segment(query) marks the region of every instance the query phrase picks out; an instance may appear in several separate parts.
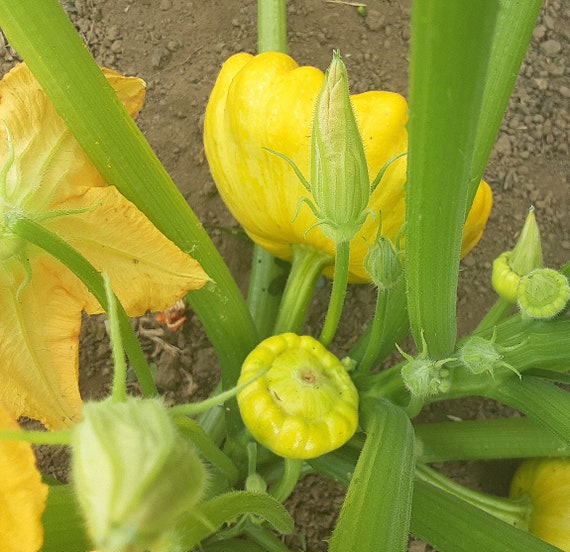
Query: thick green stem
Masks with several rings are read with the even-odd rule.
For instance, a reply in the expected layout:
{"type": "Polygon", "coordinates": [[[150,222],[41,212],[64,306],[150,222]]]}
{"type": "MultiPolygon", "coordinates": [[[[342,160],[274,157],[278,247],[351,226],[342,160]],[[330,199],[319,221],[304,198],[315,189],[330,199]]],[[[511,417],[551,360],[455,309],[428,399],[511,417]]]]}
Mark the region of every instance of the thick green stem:
{"type": "Polygon", "coordinates": [[[401,278],[394,286],[388,289],[378,289],[377,303],[373,320],[369,327],[350,351],[349,356],[358,362],[357,372],[363,375],[367,373],[393,351],[396,343],[402,340],[409,330],[409,322],[406,307],[406,288],[405,279],[401,278]]]}
{"type": "MultiPolygon", "coordinates": [[[[13,232],[27,241],[36,245],[52,255],[68,268],[82,281],[104,309],[108,310],[109,306],[107,300],[103,278],[96,268],[76,250],[58,236],[42,226],[29,219],[21,218],[11,228],[13,232]]],[[[116,303],[121,333],[123,337],[123,344],[135,372],[144,395],[149,396],[156,396],[158,393],[151,373],[137,338],[131,325],[128,317],[120,303],[116,303]]]]}
{"type": "Polygon", "coordinates": [[[287,263],[278,259],[259,246],[255,244],[253,255],[252,268],[247,299],[247,303],[251,314],[257,328],[260,340],[270,336],[275,324],[288,274],[290,267],[287,263]]]}
{"type": "Polygon", "coordinates": [[[324,346],[328,346],[333,339],[337,329],[344,303],[348,282],[349,261],[350,253],[350,243],[348,242],[340,242],[336,244],[336,254],[333,284],[330,302],[322,331],[319,339],[324,346]]]}
{"type": "Polygon", "coordinates": [[[447,357],[453,349],[456,338],[456,296],[462,229],[468,208],[469,183],[485,82],[498,7],[496,0],[479,0],[475,2],[442,2],[438,0],[423,0],[413,3],[410,69],[410,105],[408,167],[408,180],[406,186],[406,267],[410,321],[415,340],[419,347],[425,338],[428,356],[435,360],[447,357]]]}
{"type": "Polygon", "coordinates": [[[359,552],[377,550],[396,552],[405,550],[408,537],[413,485],[414,461],[413,443],[414,439],[413,429],[409,419],[402,410],[387,401],[381,399],[363,403],[361,408],[363,423],[366,433],[366,439],[354,471],[336,528],[330,541],[329,552],[359,552]]]}
{"type": "Polygon", "coordinates": [[[275,51],[284,53],[288,53],[287,34],[286,0],[258,0],[258,52],[275,51]]]}
{"type": "Polygon", "coordinates": [[[515,0],[501,0],[489,64],[489,69],[485,81],[485,87],[481,111],[483,115],[478,122],[477,141],[473,160],[468,204],[470,205],[476,193],[479,182],[483,175],[490,152],[493,146],[519,71],[528,47],[537,18],[542,4],[542,0],[526,0],[522,2],[515,0]]]}
{"type": "Polygon", "coordinates": [[[528,530],[528,525],[532,508],[530,499],[517,500],[517,501],[493,496],[470,489],[451,480],[425,465],[419,464],[416,467],[416,477],[421,480],[431,484],[463,500],[505,522],[509,524],[524,530],[528,530]]]}
{"type": "MultiPolygon", "coordinates": [[[[259,245],[255,244],[252,263],[252,268],[247,303],[261,340],[271,334],[271,330],[274,326],[282,296],[284,283],[287,271],[282,263],[259,245]]],[[[287,53],[287,31],[286,4],[285,0],[258,0],[258,52],[277,51],[287,53]]]]}
{"type": "Polygon", "coordinates": [[[38,445],[69,445],[71,442],[71,430],[49,431],[33,431],[11,430],[0,430],[0,441],[23,441],[38,445]]]}
{"type": "Polygon", "coordinates": [[[415,425],[417,455],[419,462],[427,463],[468,460],[491,460],[511,458],[550,457],[561,457],[570,456],[570,446],[530,418],[511,418],[487,419],[452,422],[428,423],[415,425]]]}
{"type": "Polygon", "coordinates": [[[293,255],[292,268],[287,282],[275,327],[273,331],[274,336],[286,332],[300,333],[314,290],[315,285],[324,268],[335,261],[332,257],[313,247],[308,245],[297,244],[292,246],[293,255]]]}
{"type": "Polygon", "coordinates": [[[271,491],[271,495],[280,502],[284,502],[290,495],[297,483],[303,466],[303,460],[285,458],[284,463],[283,472],[281,477],[275,486],[271,491]]]}

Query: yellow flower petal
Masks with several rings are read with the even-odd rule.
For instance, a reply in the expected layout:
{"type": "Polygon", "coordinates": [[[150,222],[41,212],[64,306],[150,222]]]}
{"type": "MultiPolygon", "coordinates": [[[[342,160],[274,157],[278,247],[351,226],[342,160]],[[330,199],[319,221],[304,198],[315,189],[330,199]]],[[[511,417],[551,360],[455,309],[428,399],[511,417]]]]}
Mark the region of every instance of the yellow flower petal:
{"type": "MultiPolygon", "coordinates": [[[[62,214],[44,219],[43,224],[79,250],[100,270],[108,272],[117,294],[130,315],[141,315],[147,310],[163,310],[192,289],[200,288],[208,279],[199,264],[162,235],[143,215],[114,188],[106,185],[24,64],[20,64],[0,81],[0,119],[5,121],[9,135],[2,139],[0,126],[0,166],[7,170],[5,181],[0,183],[0,218],[22,212],[32,219],[55,212],[89,208],[86,213],[62,214]]],[[[100,307],[81,282],[64,266],[46,253],[9,235],[9,227],[1,227],[4,244],[0,265],[0,397],[14,417],[25,415],[39,420],[49,429],[68,427],[81,418],[81,400],[78,389],[78,338],[81,322],[81,311],[101,312],[100,307]],[[20,258],[28,259],[31,281],[27,283],[27,274],[20,258]]],[[[132,116],[143,105],[144,85],[140,79],[126,78],[112,71],[103,71],[132,116]]]]}
{"type": "Polygon", "coordinates": [[[481,181],[465,224],[462,243],[461,258],[465,257],[475,246],[481,238],[492,207],[492,192],[490,187],[486,182],[481,181]]]}
{"type": "MultiPolygon", "coordinates": [[[[263,149],[268,148],[286,156],[294,162],[307,179],[310,174],[310,134],[315,100],[323,82],[324,74],[314,67],[299,67],[292,58],[281,53],[269,52],[254,57],[248,54],[238,54],[226,60],[211,95],[206,112],[204,132],[205,150],[214,180],[223,199],[232,213],[254,241],[278,257],[289,260],[292,256],[290,244],[307,243],[330,254],[334,254],[334,246],[318,226],[305,233],[317,220],[308,207],[303,206],[295,219],[299,199],[309,195],[291,168],[283,159],[263,149]]],[[[351,97],[359,129],[362,137],[371,180],[375,178],[382,166],[395,156],[407,150],[407,104],[403,97],[395,93],[372,91],[351,97]]],[[[394,241],[403,224],[405,212],[406,157],[401,157],[390,165],[381,182],[372,195],[368,207],[375,212],[382,211],[383,234],[394,241]]],[[[380,218],[368,217],[363,227],[351,243],[349,281],[365,282],[371,281],[363,266],[365,255],[376,236],[380,218]]],[[[482,233],[491,205],[490,197],[477,194],[472,211],[479,214],[469,217],[463,249],[464,255],[475,245],[482,233]]],[[[323,272],[331,277],[334,269],[330,267],[323,272]]]]}
{"type": "MultiPolygon", "coordinates": [[[[5,121],[13,142],[15,161],[6,178],[5,198],[11,205],[17,205],[30,214],[41,213],[53,208],[74,193],[77,186],[104,186],[105,182],[83,151],[25,64],[21,62],[5,75],[0,82],[0,120],[5,121]]],[[[106,76],[131,114],[136,115],[142,106],[145,90],[143,81],[133,77],[123,77],[114,71],[104,70],[106,76]]],[[[8,155],[8,143],[4,128],[0,125],[0,160],[6,160],[8,155]]]]}
{"type": "Polygon", "coordinates": [[[69,427],[81,417],[81,401],[78,388],[78,339],[81,321],[82,300],[71,295],[63,286],[58,276],[64,268],[56,261],[36,250],[30,250],[33,277],[17,296],[18,289],[25,278],[24,270],[15,259],[5,262],[12,271],[0,270],[0,310],[2,317],[0,324],[0,398],[14,419],[23,415],[39,420],[47,427],[53,429],[69,427]]]}
{"type": "MultiPolygon", "coordinates": [[[[43,541],[43,528],[40,520],[44,510],[49,487],[41,482],[41,477],[35,465],[35,458],[30,444],[20,441],[0,441],[0,552],[35,552],[41,548],[43,541]]],[[[18,423],[14,422],[7,410],[0,405],[0,429],[19,429],[18,423]]]]}
{"type": "MultiPolygon", "coordinates": [[[[95,267],[108,273],[114,290],[129,316],[140,316],[148,310],[155,311],[164,310],[186,294],[189,290],[200,288],[209,280],[199,263],[163,236],[147,218],[113,186],[103,188],[84,188],[84,193],[67,201],[64,208],[80,209],[101,203],[96,209],[79,214],[62,216],[48,221],[46,225],[82,253],[95,267]]],[[[91,294],[83,287],[82,296],[85,302],[84,309],[90,314],[102,312],[101,307],[91,294]]],[[[68,282],[68,289],[73,288],[73,282],[68,282]]]]}

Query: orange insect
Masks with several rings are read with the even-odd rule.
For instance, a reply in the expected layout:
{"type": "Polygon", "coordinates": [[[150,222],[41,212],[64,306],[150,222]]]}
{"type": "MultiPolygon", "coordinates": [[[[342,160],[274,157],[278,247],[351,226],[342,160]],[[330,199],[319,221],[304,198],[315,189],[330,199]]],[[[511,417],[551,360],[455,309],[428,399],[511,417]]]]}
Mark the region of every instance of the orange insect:
{"type": "Polygon", "coordinates": [[[179,299],[175,304],[161,312],[157,313],[155,316],[155,320],[159,323],[164,325],[171,331],[177,331],[182,327],[186,319],[185,312],[186,314],[186,304],[184,299],[179,299]]]}

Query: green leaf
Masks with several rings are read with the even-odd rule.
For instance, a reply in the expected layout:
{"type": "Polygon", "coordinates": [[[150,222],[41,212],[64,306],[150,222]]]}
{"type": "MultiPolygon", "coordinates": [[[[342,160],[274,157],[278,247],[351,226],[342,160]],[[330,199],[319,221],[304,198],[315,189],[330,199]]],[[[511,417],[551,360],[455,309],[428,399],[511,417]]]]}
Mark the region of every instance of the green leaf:
{"type": "Polygon", "coordinates": [[[522,551],[543,552],[554,552],[560,550],[543,541],[506,523],[457,497],[423,481],[416,480],[414,487],[411,528],[412,533],[437,548],[439,552],[471,552],[475,551],[494,552],[518,552],[522,551]]]}
{"type": "Polygon", "coordinates": [[[79,512],[79,507],[72,489],[70,485],[50,486],[47,503],[42,519],[44,527],[44,544],[41,552],[85,552],[93,548],[85,531],[85,524],[79,512]]]}
{"type": "Polygon", "coordinates": [[[473,163],[470,187],[470,196],[468,204],[472,201],[488,160],[489,154],[493,146],[519,71],[530,41],[535,23],[543,0],[526,0],[522,2],[515,0],[501,0],[484,92],[483,100],[477,134],[477,141],[473,163]]]}
{"type": "Polygon", "coordinates": [[[403,410],[383,399],[364,404],[365,426],[367,437],[347,492],[337,525],[330,541],[329,552],[359,552],[375,550],[384,550],[392,552],[405,551],[407,542],[411,507],[414,466],[414,436],[410,420],[403,410]]]}
{"type": "Polygon", "coordinates": [[[456,336],[456,293],[462,230],[467,211],[469,181],[475,148],[475,141],[498,7],[498,0],[480,0],[476,2],[442,2],[438,0],[424,0],[413,3],[410,76],[410,106],[406,230],[406,262],[408,282],[408,301],[411,327],[417,344],[422,343],[421,334],[425,337],[429,357],[438,359],[449,355],[453,348],[456,336]]]}
{"type": "Polygon", "coordinates": [[[293,529],[293,520],[285,509],[282,504],[266,493],[255,493],[244,491],[235,491],[218,496],[200,504],[187,514],[178,526],[181,540],[179,544],[188,548],[192,548],[200,543],[203,539],[217,531],[222,524],[234,521],[239,515],[250,514],[259,517],[270,523],[277,531],[283,534],[290,534],[293,529]]]}

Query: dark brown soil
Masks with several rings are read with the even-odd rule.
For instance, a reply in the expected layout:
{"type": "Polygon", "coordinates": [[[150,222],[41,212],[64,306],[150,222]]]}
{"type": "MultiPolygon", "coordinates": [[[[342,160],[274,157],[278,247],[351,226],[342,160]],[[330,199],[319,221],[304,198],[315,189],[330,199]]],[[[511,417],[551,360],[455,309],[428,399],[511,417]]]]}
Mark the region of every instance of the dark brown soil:
{"type": "MultiPolygon", "coordinates": [[[[238,228],[220,199],[210,178],[202,147],[202,122],[207,99],[223,60],[238,51],[256,52],[256,1],[212,0],[206,2],[179,0],[68,0],[62,2],[99,63],[145,79],[148,89],[146,104],[138,121],[147,138],[220,249],[244,291],[247,287],[251,246],[240,234],[223,231],[238,228]]],[[[491,261],[500,253],[512,247],[530,205],[534,205],[542,232],[545,263],[556,268],[568,259],[570,250],[568,156],[570,77],[565,54],[570,39],[570,8],[561,0],[546,0],[485,177],[494,190],[494,208],[482,241],[462,263],[458,307],[460,335],[470,331],[495,299],[490,287],[491,261]]],[[[288,9],[290,54],[300,63],[327,68],[333,48],[340,48],[347,65],[353,93],[374,89],[394,90],[406,96],[410,0],[368,0],[368,15],[364,19],[349,4],[319,0],[289,0],[288,9]]],[[[208,394],[218,379],[217,358],[192,314],[182,331],[170,332],[157,325],[151,315],[138,321],[144,346],[158,367],[158,384],[170,401],[199,400],[208,394]]],[[[340,488],[318,476],[311,475],[304,480],[288,503],[298,525],[290,545],[315,552],[324,550],[343,498],[340,488]]],[[[113,365],[102,317],[85,318],[81,352],[81,385],[84,398],[105,395],[113,365]]],[[[373,290],[366,285],[350,289],[345,315],[334,346],[346,350],[372,314],[373,290]]],[[[476,487],[498,493],[505,491],[512,468],[508,463],[447,465],[446,472],[476,487]]],[[[470,419],[508,415],[512,412],[486,399],[437,404],[422,412],[421,420],[470,419]]],[[[315,334],[318,329],[329,290],[328,284],[317,291],[314,309],[305,331],[315,334]]],[[[9,48],[0,47],[0,68],[4,73],[15,60],[9,48]]],[[[43,459],[61,476],[61,455],[54,458],[41,451],[43,459]]],[[[409,549],[418,552],[432,549],[420,541],[411,540],[409,549]]]]}

